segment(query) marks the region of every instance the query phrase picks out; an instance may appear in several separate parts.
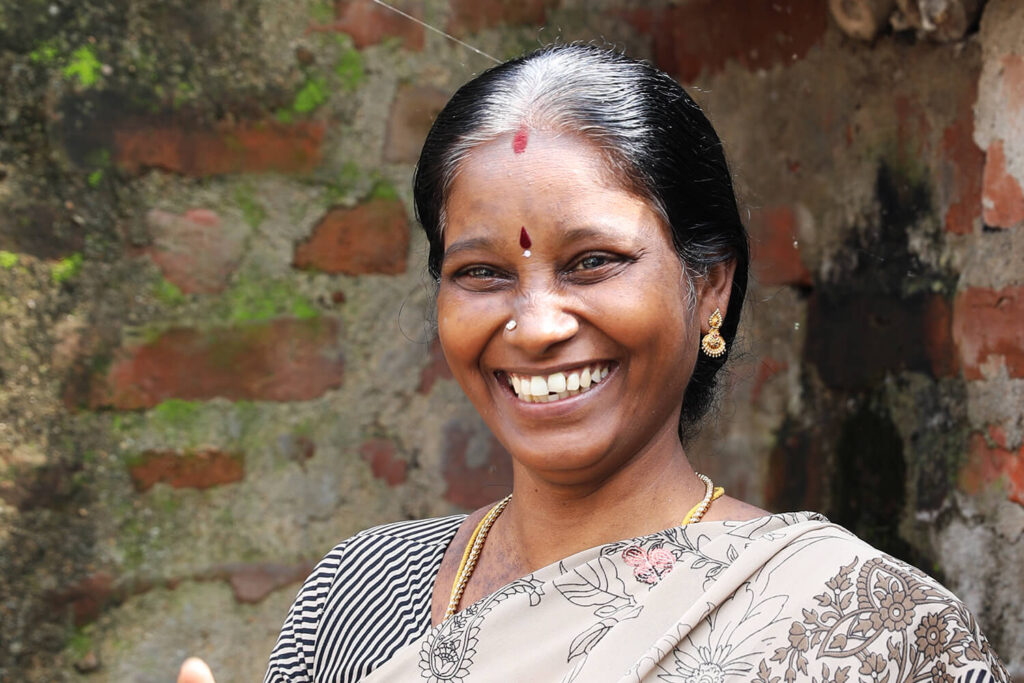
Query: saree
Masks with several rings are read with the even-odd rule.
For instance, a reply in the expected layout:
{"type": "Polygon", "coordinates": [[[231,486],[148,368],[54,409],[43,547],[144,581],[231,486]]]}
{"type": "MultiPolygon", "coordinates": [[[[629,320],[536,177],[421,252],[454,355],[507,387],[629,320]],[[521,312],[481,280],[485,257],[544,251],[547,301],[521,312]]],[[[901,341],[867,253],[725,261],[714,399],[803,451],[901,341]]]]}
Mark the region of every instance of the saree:
{"type": "Polygon", "coordinates": [[[968,610],[950,592],[922,572],[871,547],[842,528],[813,513],[787,513],[741,522],[703,522],[588,549],[519,579],[472,604],[397,651],[391,659],[363,680],[375,683],[394,680],[451,683],[494,681],[657,681],[703,683],[732,680],[778,683],[796,680],[836,681],[957,681],[1011,680],[968,610]]]}

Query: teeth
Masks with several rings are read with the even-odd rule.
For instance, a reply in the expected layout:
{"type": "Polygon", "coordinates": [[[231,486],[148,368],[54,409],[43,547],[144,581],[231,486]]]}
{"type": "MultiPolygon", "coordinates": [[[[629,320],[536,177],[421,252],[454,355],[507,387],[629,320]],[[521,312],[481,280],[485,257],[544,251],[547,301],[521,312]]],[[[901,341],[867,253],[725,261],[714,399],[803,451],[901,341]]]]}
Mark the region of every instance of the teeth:
{"type": "Polygon", "coordinates": [[[520,399],[527,402],[545,403],[564,399],[587,391],[591,386],[600,382],[610,373],[610,367],[601,365],[595,365],[572,371],[554,373],[548,376],[526,376],[508,375],[508,383],[520,399]]]}
{"type": "Polygon", "coordinates": [[[547,386],[550,393],[560,393],[566,391],[567,384],[565,375],[560,372],[559,373],[555,373],[549,376],[547,380],[547,386]]]}

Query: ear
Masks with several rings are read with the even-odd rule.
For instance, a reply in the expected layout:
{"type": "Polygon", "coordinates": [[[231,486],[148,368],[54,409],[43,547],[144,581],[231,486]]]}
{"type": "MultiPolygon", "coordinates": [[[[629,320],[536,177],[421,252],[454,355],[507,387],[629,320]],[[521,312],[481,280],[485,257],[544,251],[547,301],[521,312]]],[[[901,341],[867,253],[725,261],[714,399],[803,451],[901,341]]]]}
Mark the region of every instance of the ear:
{"type": "Polygon", "coordinates": [[[723,317],[727,314],[728,307],[736,265],[735,258],[712,266],[706,277],[701,280],[698,286],[697,312],[702,334],[709,331],[708,321],[716,309],[720,310],[723,317]]]}

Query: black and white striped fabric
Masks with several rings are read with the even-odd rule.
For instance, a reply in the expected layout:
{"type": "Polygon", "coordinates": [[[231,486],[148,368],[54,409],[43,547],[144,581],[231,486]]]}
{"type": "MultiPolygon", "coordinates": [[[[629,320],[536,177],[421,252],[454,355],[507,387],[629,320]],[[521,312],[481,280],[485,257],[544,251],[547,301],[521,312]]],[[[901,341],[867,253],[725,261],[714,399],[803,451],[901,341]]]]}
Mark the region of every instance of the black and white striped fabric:
{"type": "Polygon", "coordinates": [[[435,579],[445,551],[465,516],[457,516],[391,523],[366,530],[339,544],[321,560],[300,590],[288,614],[269,663],[264,683],[347,683],[359,680],[384,663],[400,648],[416,639],[430,628],[430,605],[435,579]]]}

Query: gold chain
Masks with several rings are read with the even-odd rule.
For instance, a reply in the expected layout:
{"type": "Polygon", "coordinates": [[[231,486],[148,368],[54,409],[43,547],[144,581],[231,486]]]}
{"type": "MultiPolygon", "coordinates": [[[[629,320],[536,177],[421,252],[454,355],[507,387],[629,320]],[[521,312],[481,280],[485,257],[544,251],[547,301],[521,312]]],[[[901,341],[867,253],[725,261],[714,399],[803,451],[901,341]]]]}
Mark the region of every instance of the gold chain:
{"type": "MultiPolygon", "coordinates": [[[[492,525],[512,499],[511,493],[492,507],[475,529],[463,555],[444,618],[448,619],[456,613],[461,599],[478,560],[488,533],[492,525]]],[[[698,522],[708,510],[711,504],[721,493],[716,491],[712,480],[704,474],[696,473],[705,485],[705,497],[689,511],[682,522],[681,526],[698,522]]]]}

